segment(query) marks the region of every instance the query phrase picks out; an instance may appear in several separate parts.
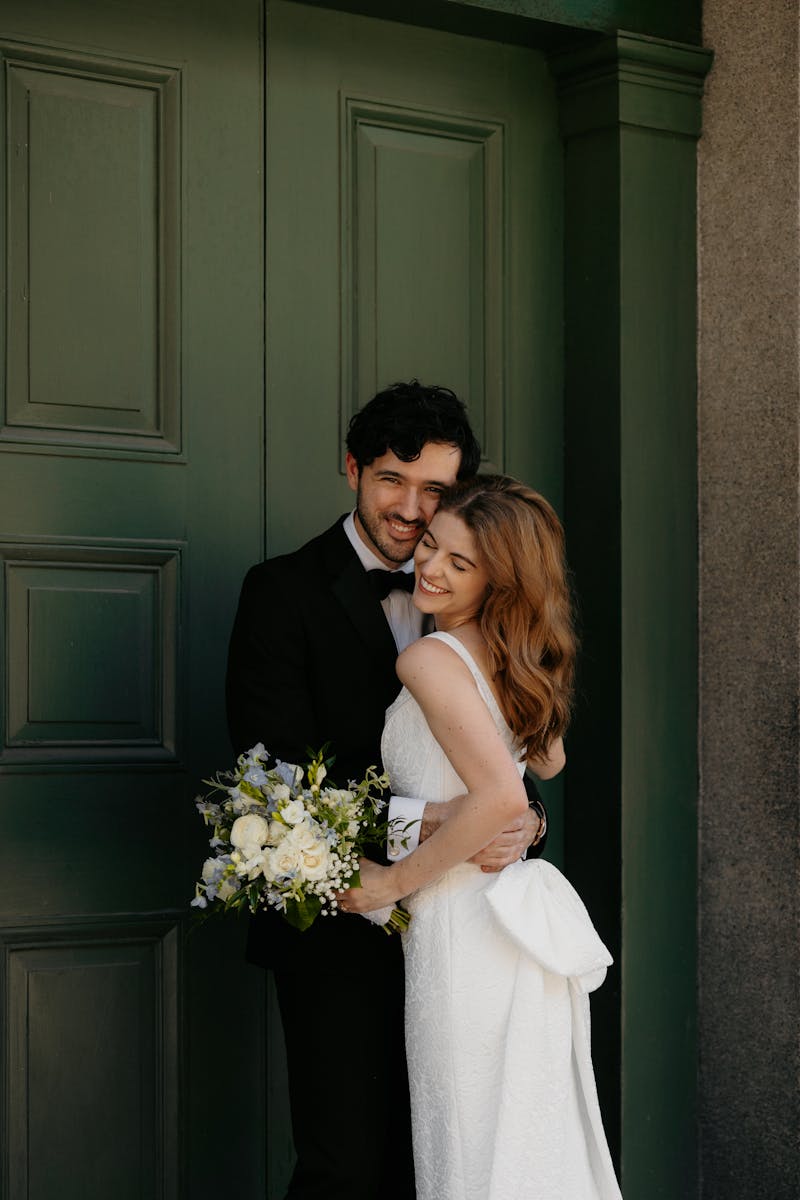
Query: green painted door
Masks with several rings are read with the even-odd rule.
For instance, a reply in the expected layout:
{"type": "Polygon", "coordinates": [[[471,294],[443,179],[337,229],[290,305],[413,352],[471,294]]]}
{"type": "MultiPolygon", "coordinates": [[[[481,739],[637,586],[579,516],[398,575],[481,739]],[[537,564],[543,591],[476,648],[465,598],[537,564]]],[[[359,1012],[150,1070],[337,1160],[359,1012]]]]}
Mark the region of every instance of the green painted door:
{"type": "Polygon", "coordinates": [[[38,1200],[146,1200],[219,1195],[234,1179],[241,1195],[263,1195],[262,981],[242,960],[242,929],[205,927],[185,938],[187,906],[205,842],[190,802],[199,778],[228,761],[221,687],[227,635],[243,569],[261,549],[263,472],[262,15],[259,0],[117,0],[4,0],[0,30],[4,308],[0,448],[2,743],[0,747],[0,969],[3,1195],[38,1200]]]}
{"type": "MultiPolygon", "coordinates": [[[[3,359],[0,440],[0,658],[3,676],[0,760],[0,953],[3,1177],[9,1197],[210,1197],[231,1184],[253,1196],[264,1191],[263,979],[242,964],[242,927],[208,925],[187,935],[186,904],[204,845],[190,801],[198,779],[228,760],[221,687],[227,636],[242,571],[268,547],[270,554],[298,543],[349,505],[341,470],[341,436],[350,413],[384,383],[413,376],[455,387],[467,400],[490,464],[525,477],[559,502],[561,491],[561,164],[551,83],[539,53],[279,2],[267,6],[267,403],[264,429],[261,6],[256,0],[118,0],[5,0],[0,37],[3,89],[3,359]]],[[[273,1137],[268,1190],[277,1198],[290,1158],[274,1021],[267,1092],[273,1137]]]]}
{"type": "Polygon", "coordinates": [[[452,387],[466,400],[486,454],[486,464],[524,476],[559,503],[561,492],[562,236],[561,151],[552,81],[540,52],[276,0],[267,0],[267,419],[268,543],[272,553],[294,546],[350,504],[341,461],[341,437],[351,413],[387,383],[412,377],[452,387]]]}
{"type": "MultiPolygon", "coordinates": [[[[409,377],[452,387],[466,400],[486,455],[484,469],[508,470],[538,487],[560,506],[562,489],[561,150],[552,82],[539,52],[278,0],[267,0],[267,165],[266,240],[267,542],[270,554],[294,547],[349,508],[352,498],[342,472],[343,435],[350,415],[382,386],[409,377]]],[[[270,1196],[278,1200],[292,1159],[286,1122],[279,1032],[275,1018],[270,1024],[270,1196]]]]}

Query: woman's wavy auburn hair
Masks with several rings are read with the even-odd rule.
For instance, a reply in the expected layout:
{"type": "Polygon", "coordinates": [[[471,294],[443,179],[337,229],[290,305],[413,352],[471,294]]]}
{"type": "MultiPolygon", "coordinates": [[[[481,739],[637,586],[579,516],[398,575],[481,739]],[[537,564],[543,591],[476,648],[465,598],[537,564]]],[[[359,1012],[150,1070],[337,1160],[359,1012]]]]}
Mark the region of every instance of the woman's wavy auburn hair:
{"type": "Polygon", "coordinates": [[[545,755],[552,741],[565,732],[570,717],[576,650],[562,526],[548,500],[511,476],[480,475],[470,480],[457,483],[442,496],[438,510],[459,516],[472,533],[483,565],[489,576],[489,591],[479,616],[502,711],[508,725],[530,757],[545,755]]]}

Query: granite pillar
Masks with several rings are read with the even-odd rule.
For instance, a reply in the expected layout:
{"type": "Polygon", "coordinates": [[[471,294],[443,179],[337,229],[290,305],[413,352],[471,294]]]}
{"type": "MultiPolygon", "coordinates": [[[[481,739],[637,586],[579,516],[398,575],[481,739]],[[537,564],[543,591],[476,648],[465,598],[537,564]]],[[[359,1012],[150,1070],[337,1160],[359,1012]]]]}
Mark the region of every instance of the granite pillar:
{"type": "Polygon", "coordinates": [[[798,397],[799,152],[798,37],[800,6],[796,0],[770,0],[744,5],[738,0],[707,0],[704,9],[704,44],[715,52],[715,64],[707,82],[699,168],[699,377],[700,663],[699,1079],[702,1200],[796,1200],[800,1193],[800,840],[798,699],[800,695],[800,572],[798,568],[798,397]]]}

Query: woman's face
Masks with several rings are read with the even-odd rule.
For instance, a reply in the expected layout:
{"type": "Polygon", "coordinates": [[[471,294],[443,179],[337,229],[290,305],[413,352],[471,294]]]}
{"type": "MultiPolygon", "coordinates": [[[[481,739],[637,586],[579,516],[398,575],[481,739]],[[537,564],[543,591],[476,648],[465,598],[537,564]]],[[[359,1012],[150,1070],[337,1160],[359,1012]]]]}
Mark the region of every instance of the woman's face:
{"type": "Polygon", "coordinates": [[[461,518],[449,512],[437,512],[419,541],[414,555],[416,579],[414,603],[422,612],[434,615],[437,629],[446,630],[464,624],[478,615],[487,593],[489,578],[477,549],[473,535],[461,518]]]}

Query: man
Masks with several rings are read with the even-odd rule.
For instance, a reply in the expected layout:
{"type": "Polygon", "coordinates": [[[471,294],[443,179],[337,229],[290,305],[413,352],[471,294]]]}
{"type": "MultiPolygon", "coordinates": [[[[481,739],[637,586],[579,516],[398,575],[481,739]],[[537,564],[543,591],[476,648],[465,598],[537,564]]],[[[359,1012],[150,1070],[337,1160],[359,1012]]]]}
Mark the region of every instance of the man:
{"type": "MultiPolygon", "coordinates": [[[[394,668],[397,653],[422,634],[422,618],[402,585],[413,580],[412,553],[448,485],[477,471],[480,453],[461,402],[447,389],[422,387],[416,381],[383,390],[353,418],[348,432],[346,466],[349,485],[356,494],[356,510],[297,551],[252,567],[245,580],[230,645],[227,685],[229,727],[237,754],[261,740],[274,757],[304,763],[308,751],[328,742],[336,759],[331,774],[342,786],[379,761],[384,712],[399,690],[394,668]]],[[[298,1160],[286,1200],[414,1200],[408,1096],[403,1047],[402,944],[357,915],[320,920],[300,934],[271,911],[252,919],[248,952],[252,962],[273,968],[286,1040],[293,1130],[298,1160]]],[[[539,816],[532,812],[522,828],[508,831],[475,859],[486,869],[498,869],[521,855],[539,830],[539,816]]],[[[410,826],[409,848],[444,816],[444,808],[396,798],[389,815],[410,826]]]]}

